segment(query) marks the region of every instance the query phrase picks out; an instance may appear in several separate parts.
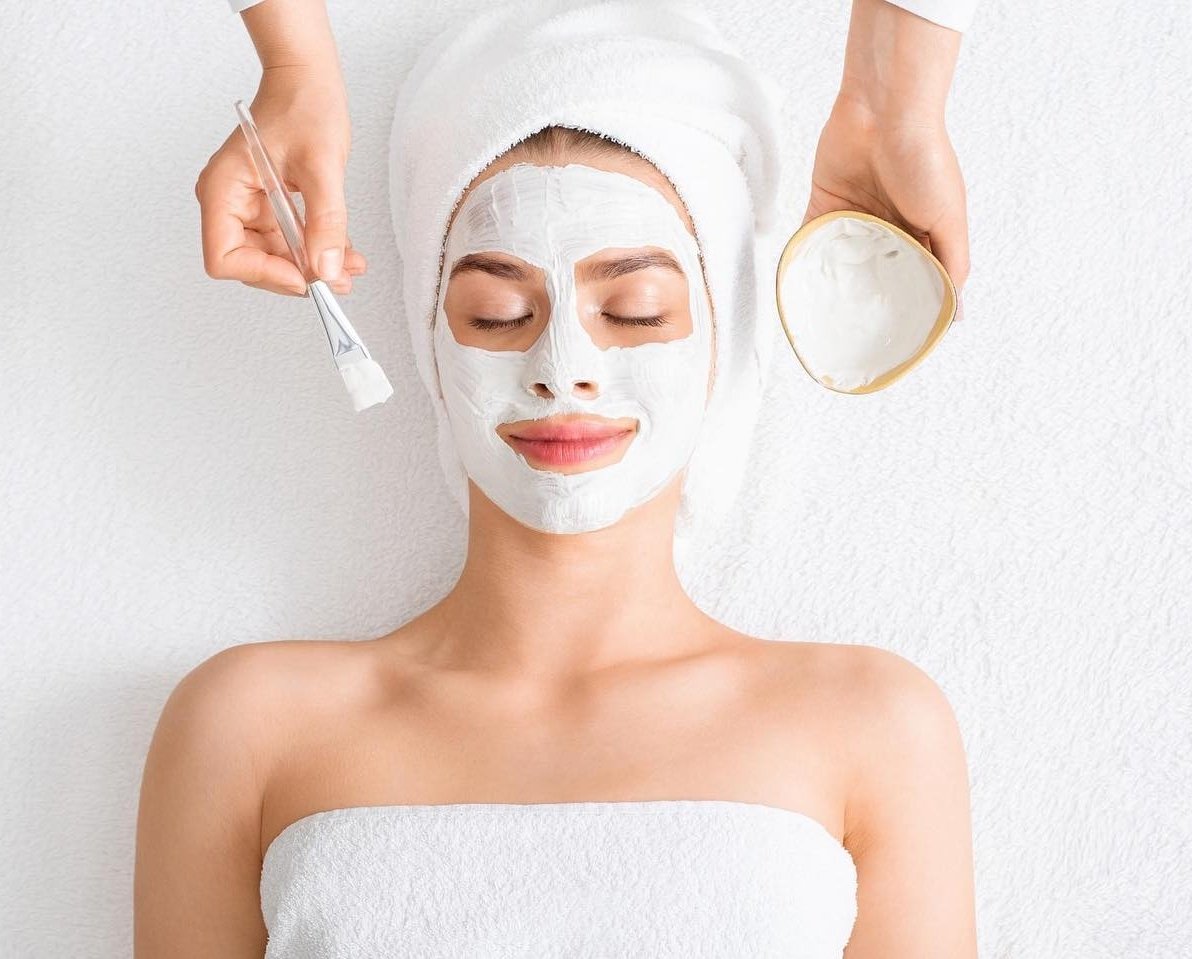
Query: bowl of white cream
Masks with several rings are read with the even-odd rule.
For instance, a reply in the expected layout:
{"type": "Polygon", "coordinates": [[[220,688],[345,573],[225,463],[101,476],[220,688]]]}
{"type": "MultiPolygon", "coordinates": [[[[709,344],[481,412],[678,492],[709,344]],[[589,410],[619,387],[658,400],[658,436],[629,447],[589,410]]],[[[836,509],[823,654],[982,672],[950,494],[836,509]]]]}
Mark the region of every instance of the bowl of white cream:
{"type": "Polygon", "coordinates": [[[779,317],[798,360],[811,377],[830,390],[852,394],[871,393],[889,386],[923,360],[951,324],[956,312],[956,289],[943,265],[909,233],[878,217],[857,211],[834,211],[809,220],[787,242],[777,266],[776,289],[779,317]]]}

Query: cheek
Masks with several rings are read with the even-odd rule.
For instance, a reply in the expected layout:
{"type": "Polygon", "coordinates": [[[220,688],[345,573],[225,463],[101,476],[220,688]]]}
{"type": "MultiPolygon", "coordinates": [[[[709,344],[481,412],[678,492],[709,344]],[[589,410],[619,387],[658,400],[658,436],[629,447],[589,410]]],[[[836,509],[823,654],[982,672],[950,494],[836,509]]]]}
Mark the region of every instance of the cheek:
{"type": "Polygon", "coordinates": [[[485,391],[484,379],[485,373],[484,367],[470,358],[465,347],[456,341],[444,312],[440,309],[432,338],[440,392],[448,408],[457,410],[472,407],[485,391]]]}
{"type": "Polygon", "coordinates": [[[530,355],[523,351],[501,349],[486,343],[477,347],[459,344],[453,340],[445,322],[437,323],[432,337],[441,396],[458,429],[487,431],[494,415],[505,419],[520,418],[504,413],[532,401],[530,392],[524,386],[530,355]]]}
{"type": "Polygon", "coordinates": [[[608,386],[632,396],[648,408],[660,410],[687,407],[694,403],[702,407],[706,404],[708,357],[708,344],[705,338],[693,335],[685,338],[618,349],[608,352],[613,361],[608,366],[617,382],[608,382],[608,386]]]}

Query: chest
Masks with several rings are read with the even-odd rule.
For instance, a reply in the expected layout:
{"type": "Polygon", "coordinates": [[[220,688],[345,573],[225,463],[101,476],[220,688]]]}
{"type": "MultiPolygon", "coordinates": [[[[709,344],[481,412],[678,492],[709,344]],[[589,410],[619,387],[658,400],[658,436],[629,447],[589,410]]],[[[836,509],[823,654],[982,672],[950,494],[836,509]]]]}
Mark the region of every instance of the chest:
{"type": "Polygon", "coordinates": [[[472,695],[446,685],[401,696],[398,707],[347,703],[336,713],[305,716],[276,758],[263,802],[263,846],[288,824],[316,810],[365,805],[472,803],[557,803],[598,800],[729,799],[763,803],[804,811],[839,837],[843,828],[845,769],[840,766],[830,713],[806,698],[765,695],[764,688],[747,682],[721,683],[722,669],[713,684],[701,684],[697,675],[663,685],[621,679],[600,696],[562,696],[557,702],[530,702],[472,695]]]}

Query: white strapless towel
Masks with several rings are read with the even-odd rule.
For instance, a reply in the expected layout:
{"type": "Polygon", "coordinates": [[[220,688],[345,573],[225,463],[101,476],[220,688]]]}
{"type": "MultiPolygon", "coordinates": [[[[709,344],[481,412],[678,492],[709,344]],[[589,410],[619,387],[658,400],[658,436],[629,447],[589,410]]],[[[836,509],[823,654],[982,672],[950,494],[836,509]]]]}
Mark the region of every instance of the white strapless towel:
{"type": "Polygon", "coordinates": [[[287,826],[266,849],[260,883],[262,913],[270,936],[264,959],[446,959],[590,957],[840,959],[856,919],[856,868],[848,850],[815,818],[775,806],[732,800],[654,800],[544,803],[475,803],[344,807],[313,813],[287,826]]]}

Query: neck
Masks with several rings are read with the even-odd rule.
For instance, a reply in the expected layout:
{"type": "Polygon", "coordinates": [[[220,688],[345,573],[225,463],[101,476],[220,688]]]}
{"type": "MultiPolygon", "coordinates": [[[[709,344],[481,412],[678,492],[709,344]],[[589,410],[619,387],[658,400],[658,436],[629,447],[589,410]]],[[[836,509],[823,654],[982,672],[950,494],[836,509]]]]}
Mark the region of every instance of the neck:
{"type": "Polygon", "coordinates": [[[674,521],[681,489],[678,477],[664,492],[630,511],[611,527],[578,534],[548,534],[526,527],[500,510],[470,482],[468,553],[456,586],[433,611],[435,643],[430,655],[437,662],[538,685],[571,679],[614,666],[678,657],[706,645],[715,622],[694,604],[679,582],[673,559],[674,521]]]}

